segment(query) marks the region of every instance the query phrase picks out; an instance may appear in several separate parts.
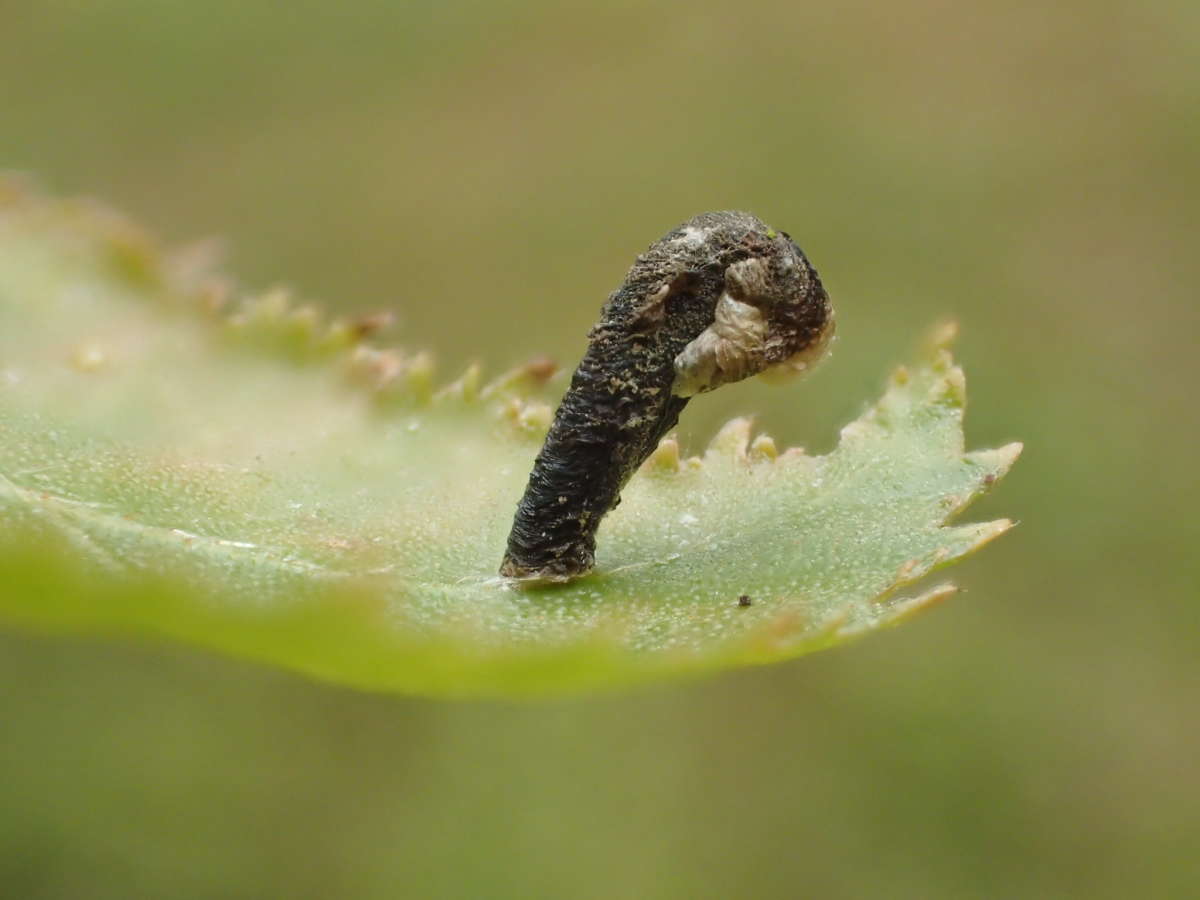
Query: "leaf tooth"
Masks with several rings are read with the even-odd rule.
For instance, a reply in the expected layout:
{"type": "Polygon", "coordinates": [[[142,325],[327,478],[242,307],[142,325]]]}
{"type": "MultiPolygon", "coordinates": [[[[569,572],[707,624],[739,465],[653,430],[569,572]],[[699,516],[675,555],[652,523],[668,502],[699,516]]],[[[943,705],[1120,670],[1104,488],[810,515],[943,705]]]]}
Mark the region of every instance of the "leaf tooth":
{"type": "Polygon", "coordinates": [[[228,324],[240,334],[262,333],[267,331],[273,326],[278,324],[288,312],[291,305],[290,291],[281,286],[276,286],[259,294],[246,297],[235,312],[228,317],[228,324]]]}
{"type": "Polygon", "coordinates": [[[951,551],[945,547],[940,547],[927,554],[907,560],[897,569],[892,578],[893,588],[911,584],[921,579],[940,563],[944,561],[951,555],[951,551]]]}
{"type": "MultiPolygon", "coordinates": [[[[875,627],[899,623],[942,602],[957,593],[959,588],[951,583],[944,583],[935,586],[914,597],[894,599],[887,603],[882,617],[872,624],[857,626],[858,630],[867,631],[875,627]]],[[[851,636],[845,632],[842,636],[851,636]]]]}
{"type": "Polygon", "coordinates": [[[958,408],[966,407],[966,384],[965,375],[961,367],[953,363],[953,358],[948,351],[942,350],[939,359],[934,364],[933,369],[940,377],[935,379],[925,399],[927,405],[943,403],[958,408]]]}
{"type": "Polygon", "coordinates": [[[312,304],[306,304],[287,311],[281,322],[281,336],[294,345],[298,349],[312,346],[323,324],[321,311],[312,304]]]}
{"type": "Polygon", "coordinates": [[[942,583],[931,588],[914,597],[897,598],[891,593],[898,586],[894,585],[877,598],[864,614],[858,614],[851,608],[837,625],[833,636],[839,641],[855,639],[880,628],[896,624],[943,601],[958,592],[958,587],[951,583],[942,583]]]}
{"type": "Polygon", "coordinates": [[[932,407],[941,406],[957,411],[962,410],[966,402],[966,382],[964,374],[947,349],[935,349],[926,363],[915,370],[902,366],[895,369],[889,379],[883,396],[858,419],[842,430],[854,439],[876,434],[875,429],[894,430],[912,422],[913,416],[932,407]]]}
{"type": "Polygon", "coordinates": [[[933,363],[945,357],[959,336],[959,326],[956,320],[946,320],[937,324],[928,331],[922,343],[923,355],[933,363]]]}
{"type": "Polygon", "coordinates": [[[219,316],[232,299],[235,292],[231,280],[218,276],[213,276],[206,279],[194,288],[193,295],[197,309],[210,316],[219,316]]]}
{"type": "Polygon", "coordinates": [[[502,374],[486,384],[479,394],[485,400],[507,394],[515,394],[522,397],[528,396],[541,388],[559,372],[559,366],[555,361],[547,357],[536,357],[502,374]]]}
{"type": "Polygon", "coordinates": [[[434,360],[430,353],[423,351],[407,358],[396,348],[379,349],[366,345],[359,345],[351,352],[349,374],[352,379],[366,385],[373,393],[374,401],[385,406],[425,404],[433,398],[434,360]]]}
{"type": "Polygon", "coordinates": [[[522,426],[543,436],[548,431],[553,417],[553,409],[549,404],[538,401],[529,401],[525,404],[521,417],[522,426]]]}
{"type": "Polygon", "coordinates": [[[339,318],[332,321],[314,337],[314,349],[318,354],[331,356],[345,351],[359,343],[363,338],[358,332],[353,321],[339,318]]]}
{"type": "Polygon", "coordinates": [[[953,547],[948,555],[949,558],[958,558],[974,552],[984,545],[999,537],[1014,527],[1016,523],[1010,519],[1004,518],[985,522],[971,523],[952,527],[949,531],[948,537],[954,540],[957,546],[953,547]]]}
{"type": "Polygon", "coordinates": [[[980,496],[990,490],[995,483],[1008,472],[1022,452],[1023,446],[1019,441],[998,448],[969,452],[964,455],[964,460],[978,469],[976,481],[970,489],[962,493],[947,496],[942,500],[947,520],[960,513],[980,496]]]}
{"type": "Polygon", "coordinates": [[[251,321],[264,326],[268,326],[282,321],[292,308],[293,304],[292,291],[284,285],[277,285],[270,288],[251,300],[248,305],[251,321]]]}
{"type": "Polygon", "coordinates": [[[902,564],[893,576],[894,583],[901,584],[909,583],[918,578],[927,569],[922,558],[912,558],[902,564]]]}
{"type": "Polygon", "coordinates": [[[88,222],[101,241],[99,245],[115,270],[126,282],[139,287],[158,286],[164,283],[166,275],[162,251],[157,241],[148,231],[117,212],[94,201],[84,200],[74,204],[81,218],[88,222]]]}
{"type": "Polygon", "coordinates": [[[841,428],[839,434],[842,441],[856,442],[875,437],[880,432],[895,428],[897,422],[910,415],[913,405],[913,394],[914,382],[928,374],[928,370],[918,370],[915,374],[902,366],[893,371],[882,396],[856,419],[841,428]]]}
{"type": "Polygon", "coordinates": [[[752,420],[747,417],[737,417],[725,423],[711,440],[706,450],[706,456],[710,455],[727,456],[737,460],[746,460],[748,447],[752,425],[752,420]]]}
{"type": "Polygon", "coordinates": [[[660,440],[656,448],[641,466],[642,471],[649,473],[679,473],[681,463],[679,442],[676,435],[673,433],[660,440]]]}
{"type": "Polygon", "coordinates": [[[457,401],[470,404],[479,401],[482,379],[482,365],[477,362],[471,362],[461,376],[435,393],[433,398],[434,402],[449,401],[457,401]]]}
{"type": "Polygon", "coordinates": [[[552,421],[553,411],[548,404],[535,400],[524,401],[517,397],[511,397],[500,406],[500,418],[519,433],[524,435],[540,437],[545,435],[552,421]]]}
{"type": "Polygon", "coordinates": [[[347,328],[354,341],[363,341],[395,325],[397,317],[393,310],[384,309],[358,315],[348,319],[340,319],[330,325],[337,324],[347,328]]]}
{"type": "Polygon", "coordinates": [[[420,351],[410,360],[405,373],[405,388],[413,400],[422,405],[428,404],[432,400],[434,389],[435,359],[429,351],[420,351]]]}
{"type": "Polygon", "coordinates": [[[771,436],[763,433],[754,438],[749,447],[748,455],[752,460],[763,461],[774,461],[779,455],[779,451],[775,441],[771,436]]]}
{"type": "Polygon", "coordinates": [[[405,368],[405,362],[402,354],[396,349],[379,349],[364,344],[354,348],[348,362],[348,372],[351,378],[365,385],[374,391],[381,391],[401,376],[405,368]]]}
{"type": "MultiPolygon", "coordinates": [[[[276,287],[262,293],[245,298],[234,312],[226,317],[225,322],[231,335],[252,343],[262,350],[276,352],[295,360],[334,356],[356,345],[372,332],[383,327],[391,318],[387,313],[355,319],[339,319],[331,322],[319,307],[311,303],[296,304],[289,289],[276,287]]],[[[223,304],[227,292],[223,290],[209,301],[201,300],[201,306],[215,310],[223,304]]],[[[364,362],[361,357],[356,364],[352,359],[352,368],[364,362]]]]}
{"type": "Polygon", "coordinates": [[[393,325],[395,321],[395,314],[388,309],[347,318],[341,317],[332,320],[315,339],[315,349],[324,354],[332,354],[346,349],[362,342],[393,325]]]}
{"type": "Polygon", "coordinates": [[[989,487],[999,478],[1006,474],[1023,452],[1024,446],[1022,442],[1013,442],[1001,447],[971,452],[965,455],[967,460],[985,470],[981,480],[985,487],[989,487]]]}
{"type": "Polygon", "coordinates": [[[226,256],[226,243],[219,238],[211,237],[193,241],[167,250],[163,256],[163,268],[172,288],[178,293],[191,294],[210,279],[220,276],[219,269],[226,256]]]}
{"type": "Polygon", "coordinates": [[[839,446],[843,444],[853,444],[863,442],[878,432],[882,429],[873,410],[842,427],[839,432],[839,446]]]}
{"type": "MultiPolygon", "coordinates": [[[[265,291],[244,297],[233,311],[224,316],[225,326],[233,337],[256,344],[260,349],[279,353],[296,360],[334,357],[346,351],[352,351],[346,366],[361,380],[378,389],[391,381],[396,359],[403,359],[399,350],[371,350],[355,356],[353,352],[364,340],[391,325],[395,318],[391,311],[385,310],[355,317],[330,319],[322,308],[312,303],[297,304],[290,290],[284,286],[275,286],[265,291]],[[381,353],[392,356],[391,365],[376,356],[381,353]]],[[[185,288],[202,311],[214,315],[227,305],[233,293],[232,283],[224,277],[211,275],[185,288]]],[[[409,393],[417,399],[428,399],[433,390],[422,382],[429,373],[427,354],[417,354],[409,393]]]]}

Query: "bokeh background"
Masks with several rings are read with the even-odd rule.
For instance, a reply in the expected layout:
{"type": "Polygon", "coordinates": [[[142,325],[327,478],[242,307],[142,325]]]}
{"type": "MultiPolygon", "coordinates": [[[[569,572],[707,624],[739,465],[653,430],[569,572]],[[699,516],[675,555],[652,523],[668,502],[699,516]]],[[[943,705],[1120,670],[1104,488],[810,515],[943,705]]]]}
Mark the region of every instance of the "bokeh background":
{"type": "Polygon", "coordinates": [[[601,303],[639,250],[678,222],[706,208],[747,208],[795,235],[820,270],[838,308],[841,340],[823,371],[796,388],[738,385],[689,408],[682,435],[695,448],[731,413],[753,411],[776,436],[823,452],[932,321],[957,317],[972,396],[967,432],[975,447],[1025,439],[1027,456],[975,516],[1013,515],[1022,526],[955,573],[969,592],[901,629],[795,663],[612,696],[535,704],[451,703],[362,694],[175,646],[2,633],[0,654],[0,893],[19,898],[1192,897],[1200,887],[1200,581],[1197,250],[1200,165],[1200,5],[1182,0],[1023,2],[656,2],[208,0],[0,0],[0,167],[36,172],[54,191],[95,194],[127,210],[172,242],[220,234],[245,285],[287,284],[340,310],[398,309],[400,343],[436,347],[447,375],[476,358],[496,369],[542,353],[572,364],[601,303]]]}

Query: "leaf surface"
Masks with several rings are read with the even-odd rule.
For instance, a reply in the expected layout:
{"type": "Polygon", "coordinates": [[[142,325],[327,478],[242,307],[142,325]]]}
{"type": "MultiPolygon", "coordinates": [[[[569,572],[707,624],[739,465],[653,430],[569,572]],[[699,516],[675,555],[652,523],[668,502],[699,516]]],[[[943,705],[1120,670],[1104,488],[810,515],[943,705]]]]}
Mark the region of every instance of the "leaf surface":
{"type": "Polygon", "coordinates": [[[826,457],[783,451],[740,419],[725,425],[701,458],[681,459],[673,440],[662,444],[600,528],[596,573],[567,586],[518,591],[495,576],[512,515],[563,381],[535,362],[484,385],[476,368],[438,389],[428,357],[372,348],[363,339],[374,322],[331,322],[279,292],[239,298],[191,252],[167,254],[134,225],[93,204],[48,199],[9,180],[0,183],[0,617],[36,627],[165,635],[362,688],[448,695],[523,695],[596,688],[798,656],[890,624],[952,593],[952,586],[909,587],[1006,530],[1011,522],[946,523],[1008,470],[1020,445],[966,454],[961,433],[966,385],[941,336],[917,365],[894,373],[880,401],[843,430],[837,448],[826,457]]]}

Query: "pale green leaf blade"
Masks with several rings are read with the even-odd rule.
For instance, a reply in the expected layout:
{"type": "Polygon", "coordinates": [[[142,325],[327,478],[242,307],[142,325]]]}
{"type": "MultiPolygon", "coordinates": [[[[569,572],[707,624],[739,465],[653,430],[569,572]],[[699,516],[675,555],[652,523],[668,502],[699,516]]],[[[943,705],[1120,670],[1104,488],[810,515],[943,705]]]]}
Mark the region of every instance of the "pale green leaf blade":
{"type": "Polygon", "coordinates": [[[965,386],[941,339],[916,367],[896,373],[879,403],[844,430],[836,451],[820,457],[783,452],[738,419],[719,432],[702,459],[682,460],[669,440],[635,478],[601,529],[596,574],[555,589],[516,591],[495,576],[510,521],[561,382],[539,389],[549,372],[533,364],[485,386],[475,370],[437,391],[428,356],[372,349],[359,340],[366,323],[331,323],[279,292],[223,303],[228,290],[185,255],[166,256],[138,229],[98,207],[50,200],[0,181],[0,616],[32,626],[161,634],[361,687],[458,695],[541,693],[625,684],[665,676],[792,657],[885,626],[949,594],[949,585],[899,592],[1008,529],[1008,521],[949,526],[946,521],[1008,470],[1020,446],[965,454],[962,433],[965,386]]]}

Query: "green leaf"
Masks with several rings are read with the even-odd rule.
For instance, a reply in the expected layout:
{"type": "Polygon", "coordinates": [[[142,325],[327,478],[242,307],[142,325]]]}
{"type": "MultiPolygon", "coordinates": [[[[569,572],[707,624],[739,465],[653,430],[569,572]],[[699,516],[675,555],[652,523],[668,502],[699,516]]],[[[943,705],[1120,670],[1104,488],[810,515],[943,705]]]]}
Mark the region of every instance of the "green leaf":
{"type": "Polygon", "coordinates": [[[701,458],[682,459],[670,438],[652,456],[600,530],[596,573],[572,584],[539,590],[515,590],[495,576],[515,507],[562,384],[544,364],[529,364],[485,385],[476,369],[437,389],[428,356],[373,349],[363,341],[372,322],[331,322],[279,292],[233,300],[229,287],[188,252],[165,254],[138,228],[97,205],[48,199],[12,181],[0,181],[0,617],[29,626],[170,636],[357,687],[448,695],[516,695],[596,688],[798,656],[894,623],[951,593],[949,584],[902,595],[902,590],[1003,532],[1011,523],[945,524],[1008,469],[1021,448],[963,453],[964,380],[940,337],[917,366],[895,373],[879,403],[844,429],[837,450],[819,458],[777,448],[740,418],[724,427],[701,458]]]}

